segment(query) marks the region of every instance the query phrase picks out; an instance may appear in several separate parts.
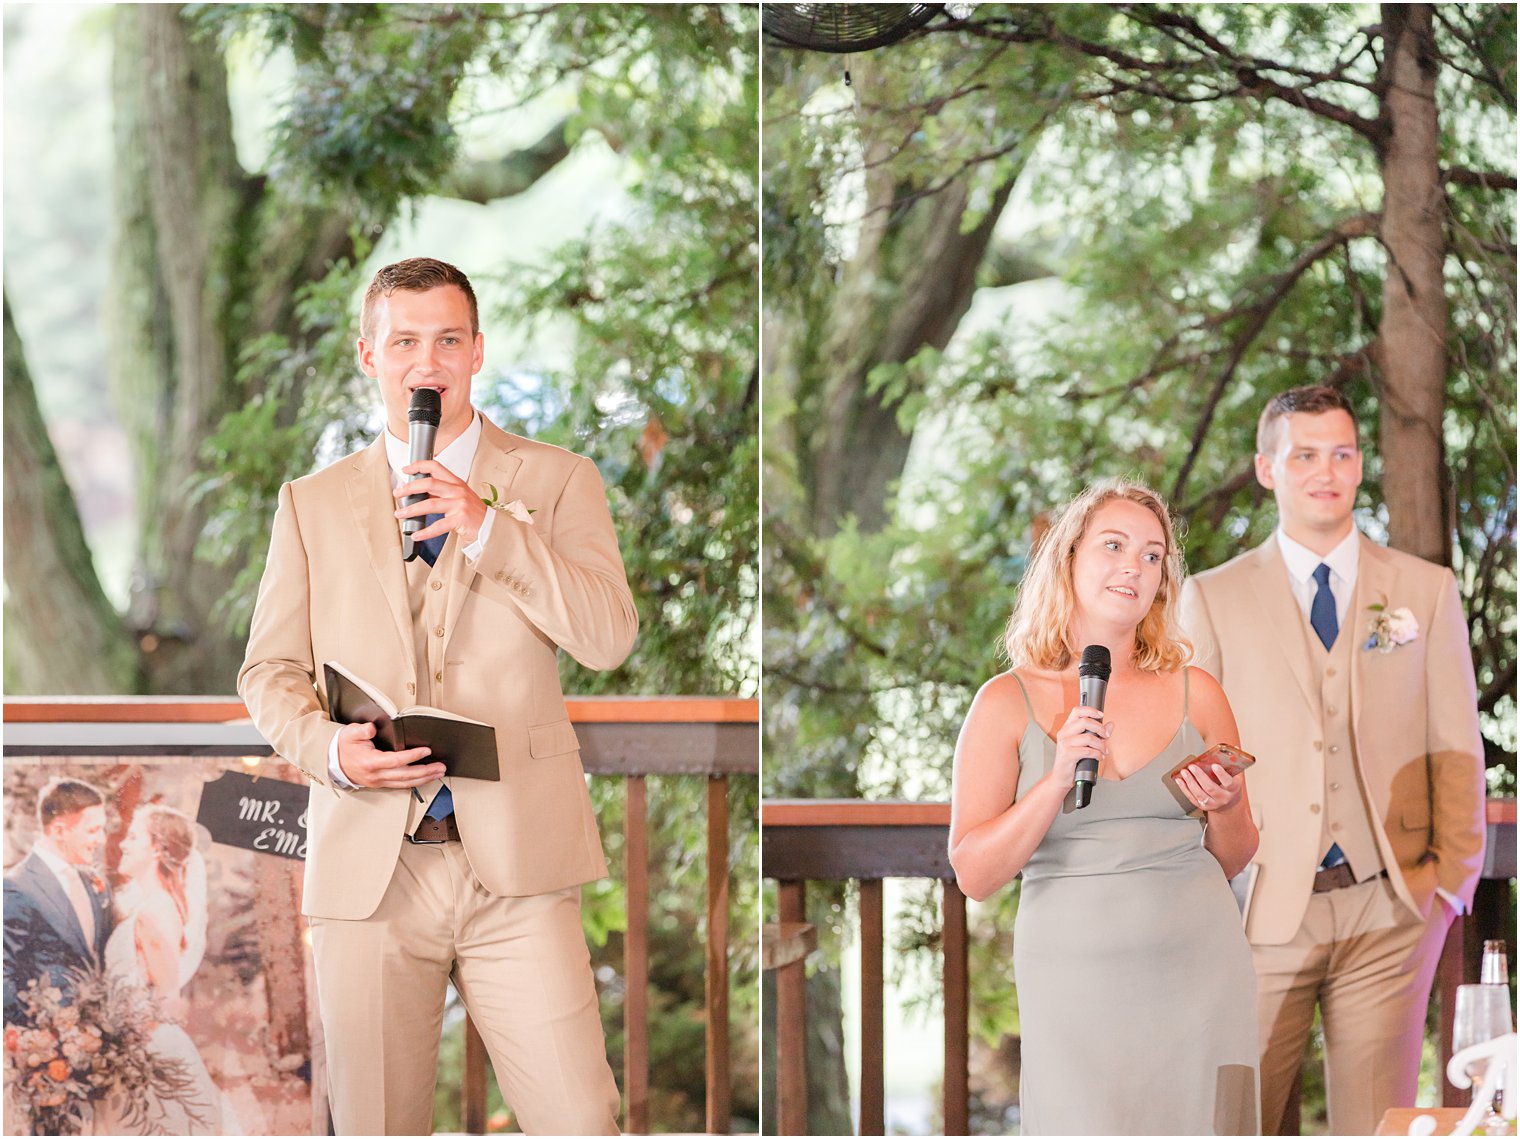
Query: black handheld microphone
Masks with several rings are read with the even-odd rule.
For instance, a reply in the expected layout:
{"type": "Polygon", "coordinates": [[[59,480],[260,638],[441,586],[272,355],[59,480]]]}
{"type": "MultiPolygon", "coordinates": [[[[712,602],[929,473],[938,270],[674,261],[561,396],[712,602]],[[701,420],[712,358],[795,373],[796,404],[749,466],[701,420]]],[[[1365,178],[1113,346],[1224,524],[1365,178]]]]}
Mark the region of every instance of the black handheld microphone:
{"type": "MultiPolygon", "coordinates": [[[[1078,671],[1079,681],[1080,705],[1103,711],[1107,685],[1111,672],[1111,657],[1107,647],[1100,645],[1088,645],[1083,651],[1078,671]]],[[[1089,804],[1093,788],[1097,779],[1098,761],[1090,756],[1079,760],[1076,766],[1075,805],[1079,810],[1089,804]]]]}
{"type": "MultiPolygon", "coordinates": [[[[436,434],[441,418],[441,395],[436,389],[418,388],[413,392],[408,411],[409,437],[409,465],[433,459],[436,434]]],[[[426,523],[424,516],[402,518],[402,540],[403,560],[409,562],[421,552],[412,536],[425,527],[426,523]]],[[[406,495],[402,500],[404,507],[427,500],[426,494],[406,495]]],[[[419,474],[416,478],[427,477],[419,474]]]]}

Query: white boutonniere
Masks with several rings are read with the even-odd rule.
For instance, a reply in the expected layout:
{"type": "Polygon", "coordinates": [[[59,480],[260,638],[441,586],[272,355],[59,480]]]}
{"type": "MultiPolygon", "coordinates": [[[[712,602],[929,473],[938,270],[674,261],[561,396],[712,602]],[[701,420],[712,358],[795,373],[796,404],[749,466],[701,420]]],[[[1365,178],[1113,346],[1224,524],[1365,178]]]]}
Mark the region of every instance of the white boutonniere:
{"type": "Polygon", "coordinates": [[[494,484],[486,483],[485,487],[489,493],[489,497],[481,496],[481,500],[488,508],[502,511],[519,521],[529,525],[534,525],[532,515],[536,512],[534,508],[528,508],[520,499],[504,502],[500,500],[500,492],[494,484]]]}
{"type": "Polygon", "coordinates": [[[1395,648],[1412,642],[1418,638],[1419,628],[1416,618],[1408,608],[1401,607],[1391,609],[1380,603],[1368,607],[1372,614],[1369,629],[1369,636],[1364,645],[1364,650],[1376,649],[1384,654],[1390,652],[1395,648]]]}

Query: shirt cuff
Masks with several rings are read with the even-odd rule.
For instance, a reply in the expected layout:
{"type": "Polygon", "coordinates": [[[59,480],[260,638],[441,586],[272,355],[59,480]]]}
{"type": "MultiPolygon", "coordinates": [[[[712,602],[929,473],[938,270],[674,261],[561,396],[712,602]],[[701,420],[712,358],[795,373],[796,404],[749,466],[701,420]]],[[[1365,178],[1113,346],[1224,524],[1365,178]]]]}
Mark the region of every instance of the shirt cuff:
{"type": "Polygon", "coordinates": [[[473,566],[483,553],[494,521],[494,511],[488,508],[475,541],[464,547],[461,551],[463,557],[473,566]]]}
{"type": "Polygon", "coordinates": [[[358,785],[351,782],[344,774],[339,763],[338,754],[338,735],[334,734],[329,747],[328,758],[328,773],[333,786],[343,790],[358,790],[358,785]]]}
{"type": "Polygon", "coordinates": [[[1463,915],[1466,911],[1466,907],[1460,898],[1438,886],[1435,892],[1448,903],[1456,915],[1463,915]]]}

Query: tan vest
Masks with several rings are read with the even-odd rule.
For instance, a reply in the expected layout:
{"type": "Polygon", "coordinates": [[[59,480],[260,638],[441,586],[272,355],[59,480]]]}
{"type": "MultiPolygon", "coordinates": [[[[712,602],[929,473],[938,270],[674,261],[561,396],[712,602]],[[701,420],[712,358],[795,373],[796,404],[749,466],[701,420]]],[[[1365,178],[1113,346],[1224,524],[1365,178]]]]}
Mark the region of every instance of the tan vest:
{"type": "Polygon", "coordinates": [[[1305,617],[1305,630],[1315,685],[1320,695],[1321,724],[1317,745],[1324,750],[1324,786],[1319,789],[1322,826],[1320,849],[1321,856],[1334,844],[1339,844],[1359,882],[1375,877],[1385,869],[1374,833],[1372,816],[1357,769],[1351,719],[1350,668],[1356,640],[1355,631],[1350,622],[1340,630],[1332,649],[1326,651],[1305,617]]]}
{"type": "Polygon", "coordinates": [[[443,660],[444,626],[451,581],[445,566],[455,554],[447,541],[435,565],[430,566],[421,555],[405,564],[409,607],[412,623],[414,657],[417,673],[417,693],[408,695],[409,702],[442,707],[439,701],[445,678],[445,664],[443,660]]]}
{"type": "MultiPolygon", "coordinates": [[[[404,564],[412,626],[414,659],[417,679],[415,692],[408,692],[403,703],[443,707],[442,698],[446,674],[442,647],[446,641],[443,632],[452,577],[445,568],[455,553],[451,534],[435,564],[431,567],[421,555],[404,564]]],[[[413,797],[406,831],[410,834],[422,820],[428,804],[413,797]]]]}

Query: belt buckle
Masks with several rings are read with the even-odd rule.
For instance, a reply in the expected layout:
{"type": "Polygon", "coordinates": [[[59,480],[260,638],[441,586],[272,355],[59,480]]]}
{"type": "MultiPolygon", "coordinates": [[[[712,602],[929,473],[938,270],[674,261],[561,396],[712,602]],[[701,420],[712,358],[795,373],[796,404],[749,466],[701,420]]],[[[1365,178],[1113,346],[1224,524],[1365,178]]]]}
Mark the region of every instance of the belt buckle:
{"type": "Polygon", "coordinates": [[[1334,866],[1316,872],[1312,893],[1326,893],[1356,884],[1354,874],[1348,862],[1342,862],[1334,866]]]}
{"type": "Polygon", "coordinates": [[[420,830],[432,824],[441,824],[442,830],[441,837],[428,839],[416,837],[415,833],[407,833],[405,837],[415,845],[442,845],[449,842],[448,825],[445,820],[435,819],[429,816],[425,816],[418,824],[416,829],[420,830]]]}

